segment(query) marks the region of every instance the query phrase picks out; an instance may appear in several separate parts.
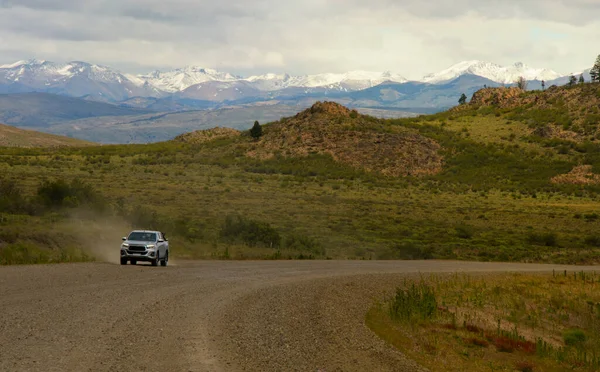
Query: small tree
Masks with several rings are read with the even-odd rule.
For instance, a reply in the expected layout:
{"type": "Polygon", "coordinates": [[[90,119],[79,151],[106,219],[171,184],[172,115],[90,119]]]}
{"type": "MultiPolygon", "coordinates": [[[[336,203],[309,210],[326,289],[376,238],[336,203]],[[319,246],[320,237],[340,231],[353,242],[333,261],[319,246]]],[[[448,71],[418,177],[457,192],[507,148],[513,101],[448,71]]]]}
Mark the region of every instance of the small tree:
{"type": "Polygon", "coordinates": [[[580,75],[578,80],[579,84],[583,84],[585,83],[585,79],[582,73],[581,75],[580,75]]]}
{"type": "Polygon", "coordinates": [[[577,78],[573,75],[572,74],[569,78],[569,80],[567,84],[568,86],[572,86],[576,85],[577,81],[577,78]]]}
{"type": "Polygon", "coordinates": [[[528,84],[527,80],[523,77],[522,76],[518,78],[516,82],[518,88],[523,89],[521,90],[526,90],[528,85],[528,84]]]}
{"type": "Polygon", "coordinates": [[[251,136],[255,139],[257,139],[261,137],[262,135],[262,128],[258,121],[255,121],[253,126],[250,131],[251,136]]]}
{"type": "Polygon", "coordinates": [[[545,85],[546,85],[544,80],[542,80],[541,83],[542,90],[545,90],[545,85]]]}
{"type": "Polygon", "coordinates": [[[466,103],[467,97],[464,93],[463,93],[459,99],[458,103],[461,105],[464,105],[466,103]]]}
{"type": "Polygon", "coordinates": [[[594,65],[590,71],[591,79],[592,82],[600,82],[600,55],[599,55],[596,60],[595,64],[594,65]]]}

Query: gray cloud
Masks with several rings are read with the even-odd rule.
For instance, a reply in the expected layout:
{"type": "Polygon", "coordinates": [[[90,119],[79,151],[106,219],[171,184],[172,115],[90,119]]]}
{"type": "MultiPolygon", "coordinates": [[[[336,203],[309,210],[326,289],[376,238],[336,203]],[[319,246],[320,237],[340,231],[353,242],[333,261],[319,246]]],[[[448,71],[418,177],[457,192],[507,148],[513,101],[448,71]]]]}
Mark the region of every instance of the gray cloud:
{"type": "Polygon", "coordinates": [[[600,26],[597,16],[600,12],[600,3],[596,0],[442,0],[425,2],[420,0],[313,0],[296,1],[264,0],[230,0],[210,1],[178,0],[91,0],[74,2],[70,0],[0,0],[0,63],[9,63],[17,55],[58,60],[75,59],[129,68],[136,66],[138,71],[195,64],[224,69],[243,74],[269,71],[299,73],[335,72],[353,69],[390,70],[415,78],[465,59],[483,59],[505,64],[520,61],[536,66],[553,68],[565,73],[588,67],[595,57],[588,47],[596,44],[600,26]]]}

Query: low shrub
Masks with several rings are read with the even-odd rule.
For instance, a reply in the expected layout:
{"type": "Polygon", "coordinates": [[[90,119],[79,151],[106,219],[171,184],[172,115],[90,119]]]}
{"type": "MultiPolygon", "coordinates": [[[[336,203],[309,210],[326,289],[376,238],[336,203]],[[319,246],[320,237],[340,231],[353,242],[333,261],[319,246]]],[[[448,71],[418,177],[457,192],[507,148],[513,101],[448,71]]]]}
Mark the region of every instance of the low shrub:
{"type": "Polygon", "coordinates": [[[589,246],[600,247],[600,236],[596,235],[588,235],[590,236],[586,236],[584,240],[585,244],[589,246]]]}
{"type": "Polygon", "coordinates": [[[489,342],[486,340],[480,338],[474,337],[469,338],[465,339],[465,343],[476,346],[483,347],[485,348],[489,346],[489,342]]]}
{"type": "Polygon", "coordinates": [[[534,371],[535,365],[533,362],[527,361],[520,361],[515,364],[515,368],[517,371],[524,372],[532,372],[534,371]]]}
{"type": "Polygon", "coordinates": [[[37,196],[40,203],[46,207],[55,208],[68,207],[66,208],[76,207],[83,205],[94,206],[98,208],[103,207],[100,195],[94,190],[92,186],[85,183],[77,179],[75,179],[68,183],[64,180],[60,179],[53,181],[46,181],[41,184],[37,191],[37,196]]]}
{"type": "Polygon", "coordinates": [[[516,351],[521,351],[527,354],[535,354],[536,350],[536,344],[532,342],[520,339],[516,339],[505,335],[486,335],[486,337],[496,348],[500,352],[512,353],[516,351]]]}
{"type": "Polygon", "coordinates": [[[425,260],[433,258],[433,249],[429,246],[425,247],[421,247],[414,242],[406,241],[407,242],[397,243],[393,246],[394,257],[392,258],[397,258],[407,260],[425,260]]]}
{"type": "Polygon", "coordinates": [[[319,255],[325,255],[325,250],[317,240],[305,235],[295,233],[289,235],[285,237],[283,246],[287,249],[306,252],[313,253],[319,255]]]}
{"type": "Polygon", "coordinates": [[[528,241],[530,244],[544,246],[552,247],[557,246],[557,237],[555,233],[530,233],[528,236],[528,241]]]}
{"type": "Polygon", "coordinates": [[[228,215],[220,231],[220,235],[221,239],[231,242],[239,241],[251,247],[258,246],[263,246],[271,248],[279,248],[281,244],[281,237],[277,230],[267,223],[253,220],[237,215],[228,215]]]}
{"type": "Polygon", "coordinates": [[[474,236],[473,230],[470,226],[466,225],[460,225],[456,227],[455,228],[456,234],[458,238],[465,239],[470,239],[474,236]]]}
{"type": "Polygon", "coordinates": [[[0,179],[0,212],[11,213],[18,213],[27,211],[29,208],[29,204],[25,198],[23,197],[21,189],[18,186],[16,182],[12,180],[0,179]]]}
{"type": "Polygon", "coordinates": [[[577,346],[585,342],[587,338],[585,334],[582,330],[576,329],[572,329],[565,331],[563,334],[563,339],[566,345],[571,346],[577,346]]]}
{"type": "Polygon", "coordinates": [[[480,327],[470,324],[466,324],[465,327],[466,330],[473,333],[483,333],[483,331],[480,327]]]}

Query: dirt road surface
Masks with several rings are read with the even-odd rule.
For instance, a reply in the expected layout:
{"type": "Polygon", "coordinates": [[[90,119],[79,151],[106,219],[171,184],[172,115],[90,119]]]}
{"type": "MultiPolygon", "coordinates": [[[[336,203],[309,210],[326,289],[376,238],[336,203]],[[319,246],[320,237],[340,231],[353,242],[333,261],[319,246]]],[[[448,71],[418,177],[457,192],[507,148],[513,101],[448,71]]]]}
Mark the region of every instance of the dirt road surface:
{"type": "Polygon", "coordinates": [[[101,263],[0,267],[0,371],[416,371],[420,368],[372,334],[364,324],[364,314],[375,301],[380,300],[407,276],[423,273],[577,270],[594,270],[594,267],[577,267],[516,264],[421,261],[382,262],[372,261],[319,261],[229,262],[183,262],[166,268],[146,266],[123,266],[101,263]]]}

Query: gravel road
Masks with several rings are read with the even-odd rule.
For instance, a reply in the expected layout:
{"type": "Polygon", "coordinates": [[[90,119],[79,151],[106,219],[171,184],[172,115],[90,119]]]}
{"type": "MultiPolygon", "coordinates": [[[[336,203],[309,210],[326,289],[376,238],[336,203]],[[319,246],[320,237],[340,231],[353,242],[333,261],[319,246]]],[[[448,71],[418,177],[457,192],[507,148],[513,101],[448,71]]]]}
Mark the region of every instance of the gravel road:
{"type": "Polygon", "coordinates": [[[374,336],[364,324],[364,316],[369,306],[394,289],[404,276],[430,272],[472,272],[578,270],[593,270],[597,268],[516,264],[455,262],[445,261],[305,261],[237,262],[205,261],[180,263],[166,268],[146,266],[123,266],[101,263],[0,267],[0,371],[416,371],[420,368],[374,336]]]}

